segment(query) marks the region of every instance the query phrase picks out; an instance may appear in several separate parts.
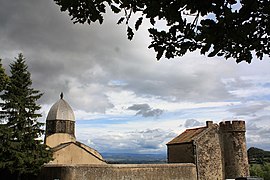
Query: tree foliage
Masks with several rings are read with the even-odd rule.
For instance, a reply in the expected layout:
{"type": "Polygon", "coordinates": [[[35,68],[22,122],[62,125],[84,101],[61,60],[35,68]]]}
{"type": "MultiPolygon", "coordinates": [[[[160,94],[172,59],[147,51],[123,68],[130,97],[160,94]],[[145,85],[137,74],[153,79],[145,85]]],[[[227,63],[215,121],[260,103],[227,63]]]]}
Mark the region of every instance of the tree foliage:
{"type": "Polygon", "coordinates": [[[8,77],[5,72],[5,68],[4,70],[1,60],[2,61],[0,58],[0,83],[1,81],[0,86],[0,93],[4,90],[6,85],[8,81],[8,77]]]}
{"type": "Polygon", "coordinates": [[[152,41],[149,47],[154,49],[157,54],[157,60],[163,56],[170,58],[182,56],[188,52],[199,50],[201,54],[206,54],[210,57],[218,56],[222,56],[226,58],[234,58],[237,63],[243,61],[250,63],[254,55],[261,60],[264,55],[270,55],[270,2],[265,0],[170,0],[53,0],[61,7],[61,11],[68,11],[74,23],[86,23],[90,24],[97,21],[102,24],[106,10],[110,8],[114,13],[123,15],[116,24],[125,22],[127,29],[127,33],[128,39],[132,39],[134,35],[134,29],[138,30],[143,21],[149,20],[152,25],[148,30],[152,41]],[[161,21],[166,23],[166,28],[162,29],[158,27],[157,22],[161,21]],[[132,16],[138,17],[134,24],[129,23],[132,16]]]}
{"type": "Polygon", "coordinates": [[[270,180],[270,165],[269,163],[265,163],[263,164],[251,164],[250,167],[250,175],[252,176],[256,176],[264,179],[265,180],[270,180]]]}
{"type": "Polygon", "coordinates": [[[248,156],[250,167],[250,175],[260,177],[265,179],[263,180],[270,180],[270,151],[265,151],[265,150],[253,147],[252,147],[248,149],[248,156]]]}
{"type": "Polygon", "coordinates": [[[255,147],[250,147],[247,152],[248,154],[249,163],[251,163],[262,164],[266,162],[270,163],[270,151],[266,151],[255,147]]]}
{"type": "Polygon", "coordinates": [[[37,119],[42,115],[36,112],[40,109],[40,106],[35,103],[42,95],[39,91],[34,89],[31,87],[32,83],[30,75],[27,69],[23,55],[19,54],[18,58],[10,65],[11,75],[3,93],[0,96],[3,102],[1,104],[1,119],[5,119],[5,123],[0,124],[0,169],[8,170],[10,173],[19,175],[18,177],[25,174],[37,174],[43,164],[49,162],[52,157],[52,153],[42,141],[38,139],[44,132],[42,129],[43,123],[38,122],[37,119]]]}

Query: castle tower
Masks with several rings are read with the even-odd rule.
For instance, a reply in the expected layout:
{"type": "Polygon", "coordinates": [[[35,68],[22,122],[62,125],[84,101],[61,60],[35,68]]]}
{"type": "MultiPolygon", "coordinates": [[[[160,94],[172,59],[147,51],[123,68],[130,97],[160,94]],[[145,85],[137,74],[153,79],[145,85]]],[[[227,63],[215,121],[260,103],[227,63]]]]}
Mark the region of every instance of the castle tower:
{"type": "Polygon", "coordinates": [[[222,144],[223,164],[225,171],[225,179],[233,179],[237,177],[242,177],[249,176],[249,169],[247,151],[246,147],[245,130],[246,132],[245,125],[245,121],[226,121],[220,123],[220,135],[222,144]]]}
{"type": "Polygon", "coordinates": [[[46,121],[46,125],[45,142],[48,146],[53,147],[57,146],[61,143],[70,142],[74,142],[76,141],[75,136],[75,118],[74,113],[72,109],[68,103],[63,99],[63,93],[61,93],[60,98],[51,108],[48,114],[46,121]]]}

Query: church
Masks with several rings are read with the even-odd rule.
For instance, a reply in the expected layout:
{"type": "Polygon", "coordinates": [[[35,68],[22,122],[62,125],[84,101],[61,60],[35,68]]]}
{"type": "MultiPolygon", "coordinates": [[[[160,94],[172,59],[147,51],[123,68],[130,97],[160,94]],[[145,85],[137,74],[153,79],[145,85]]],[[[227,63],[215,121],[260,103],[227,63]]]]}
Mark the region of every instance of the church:
{"type": "Polygon", "coordinates": [[[188,129],[167,143],[167,152],[168,164],[107,164],[99,152],[84,144],[76,141],[75,132],[75,118],[73,110],[70,106],[63,98],[62,92],[60,98],[50,109],[46,120],[45,143],[53,150],[53,160],[47,164],[43,166],[42,171],[39,176],[39,180],[56,179],[74,180],[81,179],[131,179],[142,180],[146,179],[169,180],[173,179],[186,180],[214,180],[234,179],[238,177],[245,177],[249,176],[249,168],[246,147],[246,141],[245,134],[246,130],[244,121],[238,120],[221,122],[217,124],[207,120],[206,126],[196,128],[188,129]]]}
{"type": "Polygon", "coordinates": [[[46,119],[45,144],[51,148],[53,152],[53,160],[48,164],[106,164],[105,160],[102,157],[99,152],[88,146],[80,142],[76,141],[75,132],[75,116],[73,111],[69,104],[63,99],[63,93],[61,93],[60,98],[50,109],[46,119]]]}

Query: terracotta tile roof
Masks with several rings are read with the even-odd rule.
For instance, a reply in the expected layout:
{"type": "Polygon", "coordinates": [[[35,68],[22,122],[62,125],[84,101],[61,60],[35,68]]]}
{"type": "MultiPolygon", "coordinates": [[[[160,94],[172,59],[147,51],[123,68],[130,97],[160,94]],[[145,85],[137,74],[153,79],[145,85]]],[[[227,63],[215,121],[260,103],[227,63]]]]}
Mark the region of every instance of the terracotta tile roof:
{"type": "Polygon", "coordinates": [[[199,127],[201,128],[188,129],[186,130],[181,134],[173,139],[169,142],[168,141],[167,145],[175,144],[188,143],[192,142],[192,139],[193,141],[195,137],[196,139],[196,135],[197,136],[207,128],[205,127],[199,127]]]}

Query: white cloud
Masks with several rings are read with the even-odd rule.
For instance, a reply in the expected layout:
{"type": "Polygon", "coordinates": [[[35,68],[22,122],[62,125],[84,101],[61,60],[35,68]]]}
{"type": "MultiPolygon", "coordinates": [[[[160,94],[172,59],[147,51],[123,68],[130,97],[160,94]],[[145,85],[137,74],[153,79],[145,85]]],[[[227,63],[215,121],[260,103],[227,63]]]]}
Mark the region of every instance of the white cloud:
{"type": "MultiPolygon", "coordinates": [[[[262,61],[255,60],[251,65],[243,63],[235,64],[234,60],[226,61],[220,58],[209,58],[199,55],[198,52],[188,54],[183,57],[170,60],[163,59],[157,62],[153,50],[146,49],[150,41],[147,30],[147,24],[143,24],[141,29],[136,33],[133,41],[127,40],[125,26],[116,25],[117,19],[112,14],[108,14],[103,25],[94,24],[90,25],[74,25],[66,13],[61,13],[58,6],[53,1],[33,0],[23,0],[16,2],[0,0],[1,5],[0,10],[0,55],[7,70],[8,65],[19,52],[23,53],[32,75],[34,87],[45,93],[41,100],[43,117],[41,121],[45,122],[46,115],[51,105],[59,99],[60,92],[64,92],[64,97],[74,109],[77,120],[85,121],[84,127],[78,124],[77,136],[90,144],[100,144],[99,148],[110,148],[109,138],[115,139],[114,143],[119,145],[119,149],[127,149],[127,142],[133,142],[135,152],[146,151],[153,147],[151,151],[164,149],[164,142],[157,142],[141,139],[140,135],[147,137],[154,135],[156,141],[164,140],[165,136],[155,137],[154,134],[162,134],[179,133],[184,130],[184,124],[187,119],[194,119],[200,123],[210,119],[216,122],[226,119],[242,117],[248,121],[256,122],[256,127],[267,126],[264,132],[268,131],[267,119],[269,108],[270,87],[269,57],[262,61]],[[163,111],[162,115],[157,118],[143,118],[139,116],[134,116],[134,111],[126,110],[134,104],[148,104],[151,110],[159,109],[163,111]],[[105,137],[97,136],[104,133],[105,137]],[[150,130],[148,134],[146,126],[150,130]]],[[[249,142],[255,142],[256,138],[267,139],[267,133],[261,132],[258,138],[255,134],[249,137],[249,142]]]]}
{"type": "Polygon", "coordinates": [[[185,122],[184,127],[187,128],[195,127],[200,126],[204,126],[204,123],[197,121],[199,120],[193,119],[187,119],[185,122]]]}
{"type": "Polygon", "coordinates": [[[86,139],[81,138],[81,140],[93,146],[102,152],[108,152],[143,153],[154,153],[158,152],[158,153],[166,151],[166,143],[176,135],[176,134],[172,132],[159,129],[147,129],[139,131],[135,130],[136,131],[118,132],[105,132],[101,134],[95,134],[83,137],[86,139]]]}

